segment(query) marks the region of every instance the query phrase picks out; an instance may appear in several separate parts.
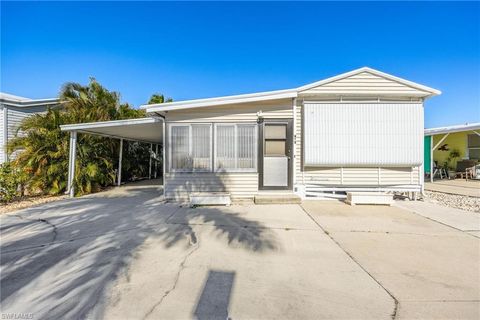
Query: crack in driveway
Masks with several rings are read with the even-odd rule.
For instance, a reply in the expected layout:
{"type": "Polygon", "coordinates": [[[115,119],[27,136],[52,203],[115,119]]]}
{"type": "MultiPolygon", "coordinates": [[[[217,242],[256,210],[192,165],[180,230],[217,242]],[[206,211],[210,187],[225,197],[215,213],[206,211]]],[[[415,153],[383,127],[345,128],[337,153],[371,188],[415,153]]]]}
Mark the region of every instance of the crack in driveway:
{"type": "Polygon", "coordinates": [[[184,258],[180,264],[172,287],[166,291],[165,291],[163,295],[150,309],[144,316],[142,319],[144,320],[148,318],[155,310],[157,308],[161,305],[164,300],[171,292],[175,290],[181,274],[182,272],[185,268],[185,264],[188,258],[195,252],[199,249],[200,245],[199,241],[197,239],[194,234],[190,233],[190,245],[196,245],[191,251],[186,254],[184,258]]]}
{"type": "Polygon", "coordinates": [[[11,216],[19,218],[20,220],[24,220],[34,222],[40,222],[46,224],[50,227],[52,228],[53,237],[50,243],[55,241],[57,237],[58,234],[56,225],[52,223],[45,219],[30,219],[26,217],[22,217],[21,215],[15,214],[10,214],[7,216],[11,216]]]}
{"type": "Polygon", "coordinates": [[[393,299],[394,303],[394,308],[390,316],[394,320],[398,313],[400,305],[399,306],[399,301],[386,287],[382,285],[380,281],[378,280],[369,272],[345,249],[332,237],[330,233],[321,226],[308,212],[301,204],[300,206],[303,211],[321,230],[349,257],[356,264],[373,280],[393,299]]]}

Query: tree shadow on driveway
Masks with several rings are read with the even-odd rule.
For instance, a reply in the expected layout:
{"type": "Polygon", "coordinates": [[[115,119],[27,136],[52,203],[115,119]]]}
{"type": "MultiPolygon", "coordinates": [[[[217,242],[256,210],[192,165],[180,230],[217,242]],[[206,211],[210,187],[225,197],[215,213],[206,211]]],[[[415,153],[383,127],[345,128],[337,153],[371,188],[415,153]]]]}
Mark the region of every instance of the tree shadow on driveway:
{"type": "Polygon", "coordinates": [[[200,219],[202,223],[213,227],[212,232],[217,232],[228,239],[228,243],[237,242],[247,250],[257,251],[272,250],[277,247],[275,239],[268,229],[260,222],[248,220],[233,212],[227,213],[219,208],[186,209],[173,204],[165,204],[157,187],[130,188],[127,193],[121,195],[88,197],[69,199],[20,211],[1,218],[2,238],[0,249],[1,283],[0,297],[3,312],[32,313],[35,318],[86,318],[112,283],[131,262],[139,248],[148,237],[157,237],[167,249],[183,241],[187,244],[185,251],[197,241],[191,222],[200,219]]]}

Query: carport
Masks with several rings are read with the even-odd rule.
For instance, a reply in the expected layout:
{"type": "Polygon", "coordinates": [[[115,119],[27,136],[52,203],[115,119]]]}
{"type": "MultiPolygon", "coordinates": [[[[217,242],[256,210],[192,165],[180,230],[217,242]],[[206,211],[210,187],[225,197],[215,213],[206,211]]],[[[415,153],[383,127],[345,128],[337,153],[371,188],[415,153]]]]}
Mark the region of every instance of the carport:
{"type": "MultiPolygon", "coordinates": [[[[120,142],[118,167],[117,186],[121,184],[123,143],[124,140],[141,142],[150,144],[149,178],[151,178],[152,164],[152,155],[155,145],[155,153],[158,153],[158,147],[163,148],[163,139],[165,132],[164,119],[160,117],[147,117],[145,118],[96,122],[64,125],[60,126],[61,130],[70,132],[69,155],[69,163],[67,192],[72,198],[75,194],[73,179],[75,175],[75,169],[77,141],[77,133],[91,134],[110,138],[119,139],[120,142]]],[[[163,170],[161,171],[165,172],[165,155],[162,151],[163,158],[162,160],[163,170]]]]}

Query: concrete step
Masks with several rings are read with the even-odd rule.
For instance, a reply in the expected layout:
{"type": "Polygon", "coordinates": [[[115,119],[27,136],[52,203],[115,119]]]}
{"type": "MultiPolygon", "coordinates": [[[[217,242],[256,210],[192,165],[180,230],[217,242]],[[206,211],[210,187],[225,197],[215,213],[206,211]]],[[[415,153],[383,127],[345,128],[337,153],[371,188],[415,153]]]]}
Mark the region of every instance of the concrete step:
{"type": "Polygon", "coordinates": [[[347,192],[347,196],[346,203],[352,205],[362,204],[383,205],[389,205],[393,204],[393,194],[381,192],[347,192]]]}
{"type": "Polygon", "coordinates": [[[302,199],[298,196],[294,194],[290,193],[287,194],[260,194],[255,196],[254,200],[255,204],[300,204],[302,199]]]}
{"type": "Polygon", "coordinates": [[[192,193],[189,195],[190,199],[190,206],[215,205],[222,205],[231,206],[231,201],[230,194],[222,192],[202,192],[198,193],[192,193]]]}

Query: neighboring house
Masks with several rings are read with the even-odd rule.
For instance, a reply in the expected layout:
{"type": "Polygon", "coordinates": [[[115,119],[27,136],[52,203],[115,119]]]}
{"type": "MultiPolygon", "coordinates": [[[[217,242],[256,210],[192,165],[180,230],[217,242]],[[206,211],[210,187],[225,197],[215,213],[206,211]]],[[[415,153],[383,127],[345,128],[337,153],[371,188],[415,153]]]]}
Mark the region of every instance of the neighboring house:
{"type": "MultiPolygon", "coordinates": [[[[71,131],[71,145],[75,145],[77,131],[99,134],[125,139],[148,141],[164,145],[164,186],[166,199],[187,200],[195,192],[228,192],[232,198],[252,198],[260,193],[271,192],[295,193],[303,197],[331,196],[341,198],[344,191],[396,191],[421,192],[423,185],[423,157],[424,99],[440,94],[440,91],[369,68],[365,67],[347,73],[292,89],[214,98],[183,101],[142,106],[152,118],[62,126],[62,130],[71,131]]],[[[73,176],[75,148],[71,148],[70,176],[73,176]]]]}
{"type": "Polygon", "coordinates": [[[50,99],[30,99],[9,94],[4,93],[0,93],[0,163],[6,162],[9,158],[6,151],[6,148],[8,141],[17,135],[18,127],[23,119],[33,114],[45,112],[48,107],[51,106],[58,105],[60,101],[56,98],[50,99]]]}
{"type": "Polygon", "coordinates": [[[459,152],[459,158],[450,160],[450,167],[455,168],[457,160],[475,160],[480,161],[480,123],[467,123],[467,124],[425,129],[425,140],[424,144],[425,148],[425,172],[430,173],[435,161],[439,167],[443,167],[447,161],[452,151],[454,150],[459,152]]]}

